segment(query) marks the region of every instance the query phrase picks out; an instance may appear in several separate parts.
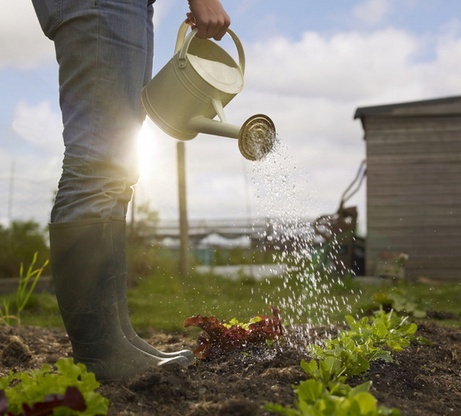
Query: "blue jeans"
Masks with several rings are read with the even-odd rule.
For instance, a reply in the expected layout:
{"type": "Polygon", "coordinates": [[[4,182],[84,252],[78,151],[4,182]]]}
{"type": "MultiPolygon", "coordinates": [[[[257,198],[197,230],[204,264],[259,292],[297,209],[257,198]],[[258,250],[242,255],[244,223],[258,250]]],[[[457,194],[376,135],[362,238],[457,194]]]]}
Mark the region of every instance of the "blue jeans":
{"type": "Polygon", "coordinates": [[[51,216],[51,223],[72,222],[86,220],[125,220],[128,203],[132,196],[132,187],[138,179],[136,148],[136,138],[145,116],[141,106],[141,88],[151,79],[153,52],[153,8],[151,0],[32,0],[44,33],[54,41],[59,69],[60,101],[64,129],[63,134],[65,149],[62,174],[51,216]]]}

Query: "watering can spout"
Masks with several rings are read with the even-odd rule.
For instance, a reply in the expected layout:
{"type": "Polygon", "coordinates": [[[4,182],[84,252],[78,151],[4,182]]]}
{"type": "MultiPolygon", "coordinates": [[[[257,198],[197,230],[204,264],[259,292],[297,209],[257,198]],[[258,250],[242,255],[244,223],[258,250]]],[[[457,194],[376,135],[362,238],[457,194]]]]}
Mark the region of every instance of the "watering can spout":
{"type": "Polygon", "coordinates": [[[224,137],[234,138],[238,138],[240,129],[240,127],[228,123],[210,119],[206,117],[202,116],[195,116],[187,124],[191,129],[196,131],[202,133],[224,137]]]}
{"type": "Polygon", "coordinates": [[[272,150],[276,136],[274,123],[266,115],[256,115],[251,117],[240,127],[227,122],[223,109],[243,87],[243,77],[245,65],[245,55],[240,41],[233,31],[228,28],[228,33],[234,42],[238,53],[238,63],[218,45],[209,39],[202,39],[195,37],[196,29],[186,36],[189,26],[183,23],[178,32],[175,55],[142,90],[142,103],[147,114],[165,133],[180,140],[189,140],[202,133],[238,139],[239,148],[243,156],[250,160],[259,160],[272,150]],[[220,120],[213,120],[217,115],[220,120]]]}
{"type": "Polygon", "coordinates": [[[265,156],[272,150],[275,140],[276,134],[275,127],[271,119],[265,115],[260,114],[250,117],[241,127],[224,122],[210,119],[203,116],[198,116],[194,117],[189,121],[188,126],[191,129],[202,133],[225,137],[238,139],[239,150],[246,159],[254,161],[262,159],[265,156]]]}

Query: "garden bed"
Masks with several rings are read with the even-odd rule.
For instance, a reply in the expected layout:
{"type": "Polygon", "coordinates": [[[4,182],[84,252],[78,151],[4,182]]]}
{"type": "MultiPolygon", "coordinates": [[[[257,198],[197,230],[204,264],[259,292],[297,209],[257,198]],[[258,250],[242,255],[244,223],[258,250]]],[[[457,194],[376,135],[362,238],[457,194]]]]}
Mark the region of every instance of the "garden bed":
{"type": "MultiPolygon", "coordinates": [[[[273,349],[256,350],[248,354],[235,353],[217,360],[197,363],[186,368],[171,366],[147,371],[129,382],[103,384],[99,391],[110,400],[109,415],[133,415],[192,416],[209,415],[218,416],[231,415],[242,416],[269,415],[260,408],[265,403],[270,401],[282,404],[291,404],[294,399],[292,386],[305,379],[306,375],[299,365],[302,358],[308,358],[303,347],[292,347],[281,350],[273,349]]],[[[368,379],[373,381],[372,392],[382,405],[399,408],[405,416],[461,415],[461,328],[449,328],[427,322],[419,325],[418,334],[428,339],[432,344],[414,344],[400,353],[394,353],[394,363],[371,362],[371,370],[364,377],[353,379],[350,383],[358,383],[368,379]]],[[[12,327],[0,326],[0,375],[4,375],[9,371],[23,371],[40,367],[45,363],[53,364],[61,357],[71,356],[71,350],[67,337],[63,331],[32,327],[12,327]]],[[[150,337],[149,342],[166,350],[180,349],[184,347],[195,348],[195,339],[160,333],[150,337]]]]}

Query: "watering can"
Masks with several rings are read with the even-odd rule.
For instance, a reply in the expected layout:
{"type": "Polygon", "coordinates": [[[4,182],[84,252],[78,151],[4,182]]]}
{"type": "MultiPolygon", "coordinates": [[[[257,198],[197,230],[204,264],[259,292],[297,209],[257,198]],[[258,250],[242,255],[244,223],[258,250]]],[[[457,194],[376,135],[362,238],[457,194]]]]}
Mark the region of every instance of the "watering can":
{"type": "Polygon", "coordinates": [[[242,45],[235,33],[228,28],[227,33],[232,39],[237,49],[239,61],[238,65],[231,56],[213,41],[196,37],[197,28],[186,34],[190,27],[186,22],[179,27],[174,56],[151,80],[142,90],[142,104],[149,118],[168,135],[180,140],[189,140],[202,133],[238,139],[239,151],[248,160],[260,160],[272,150],[276,137],[275,126],[270,118],[262,114],[253,115],[240,127],[227,122],[223,108],[242,90],[245,64],[245,57],[242,45]]]}

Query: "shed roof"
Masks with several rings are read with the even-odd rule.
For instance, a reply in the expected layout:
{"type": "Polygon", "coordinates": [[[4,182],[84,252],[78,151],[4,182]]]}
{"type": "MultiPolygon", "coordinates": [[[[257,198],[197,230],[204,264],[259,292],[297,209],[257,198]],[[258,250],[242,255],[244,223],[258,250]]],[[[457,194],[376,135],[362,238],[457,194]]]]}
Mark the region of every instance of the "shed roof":
{"type": "Polygon", "coordinates": [[[461,96],[453,96],[455,97],[450,97],[401,103],[386,105],[363,107],[358,108],[355,113],[354,119],[360,118],[361,119],[368,116],[408,116],[441,115],[461,115],[461,96]]]}

